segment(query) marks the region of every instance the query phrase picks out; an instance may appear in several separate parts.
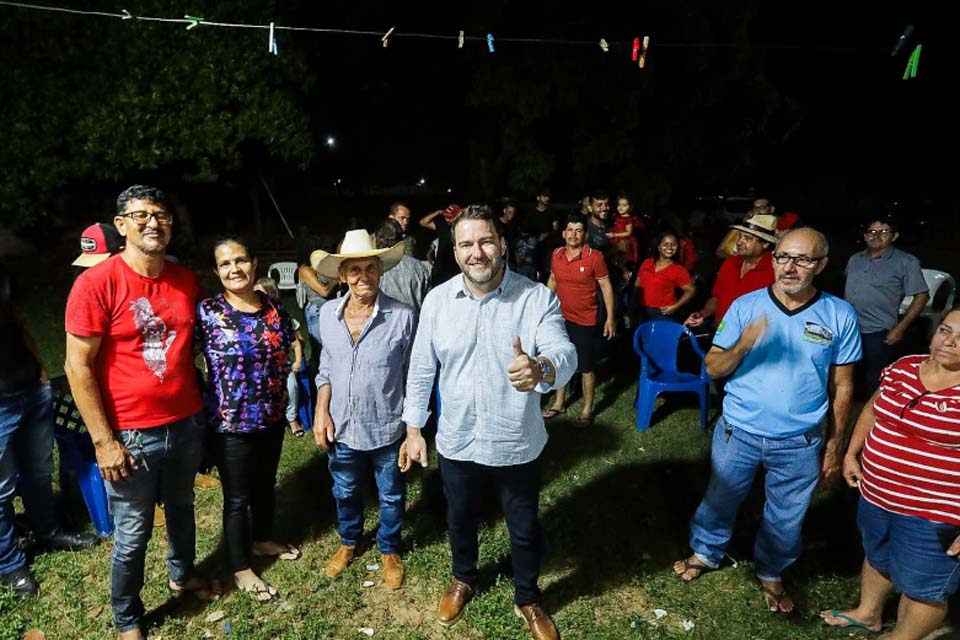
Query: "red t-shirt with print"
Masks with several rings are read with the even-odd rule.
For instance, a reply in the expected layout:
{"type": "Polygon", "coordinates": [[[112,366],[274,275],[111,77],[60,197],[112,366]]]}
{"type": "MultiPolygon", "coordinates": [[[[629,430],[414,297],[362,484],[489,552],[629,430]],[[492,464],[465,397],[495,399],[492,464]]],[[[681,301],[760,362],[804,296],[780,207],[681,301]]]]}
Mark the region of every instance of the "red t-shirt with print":
{"type": "Polygon", "coordinates": [[[118,254],[87,270],[77,278],[68,297],[65,315],[65,331],[76,336],[103,338],[96,359],[95,371],[106,416],[113,429],[144,429],[179,421],[200,411],[202,403],[194,362],[192,339],[200,290],[196,276],[186,266],[167,262],[160,276],[150,277],[137,274],[118,254]]]}

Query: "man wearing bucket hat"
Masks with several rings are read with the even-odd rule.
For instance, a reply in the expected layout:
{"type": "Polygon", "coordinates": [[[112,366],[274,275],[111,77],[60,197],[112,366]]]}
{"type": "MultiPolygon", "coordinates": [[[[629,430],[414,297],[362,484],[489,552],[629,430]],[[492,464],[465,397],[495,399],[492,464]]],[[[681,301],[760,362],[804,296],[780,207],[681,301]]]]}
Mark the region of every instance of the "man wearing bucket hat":
{"type": "Polygon", "coordinates": [[[316,381],[318,395],[313,432],[317,445],[328,449],[328,466],[332,477],[341,545],[325,567],[326,576],[337,579],[359,553],[364,527],[363,475],[373,472],[378,491],[381,517],[376,542],[381,553],[384,581],[390,589],[399,589],[405,573],[400,558],[401,529],[405,512],[405,482],[396,463],[405,430],[401,419],[404,397],[404,384],[415,323],[413,310],[379,290],[382,273],[395,267],[404,256],[404,242],[378,250],[372,237],[363,229],[347,231],[338,253],[313,252],[310,263],[318,275],[347,283],[349,293],[336,303],[328,303],[320,309],[319,330],[323,346],[316,381]]]}
{"type": "Polygon", "coordinates": [[[742,295],[771,285],[775,281],[771,255],[771,247],[776,244],[777,219],[774,215],[758,214],[730,228],[738,232],[736,255],[727,258],[721,266],[712,289],[712,295],[699,312],[692,313],[684,323],[687,327],[700,327],[708,317],[714,316],[714,324],[718,325],[734,300],[742,295]]]}
{"type": "Polygon", "coordinates": [[[447,507],[447,518],[453,565],[453,581],[440,599],[437,620],[443,626],[455,625],[478,585],[478,524],[476,507],[486,487],[492,484],[498,490],[510,539],[515,591],[515,612],[525,620],[535,640],[554,640],[560,637],[549,615],[541,608],[538,582],[542,549],[538,513],[541,456],[548,438],[540,408],[540,394],[565,386],[577,367],[576,351],[566,334],[558,299],[547,288],[505,268],[505,243],[498,230],[493,211],[485,205],[469,205],[452,222],[455,255],[462,274],[433,289],[424,300],[410,364],[403,417],[408,432],[398,461],[405,472],[415,463],[427,466],[427,449],[421,430],[429,416],[430,397],[438,365],[440,410],[436,440],[447,507]]]}

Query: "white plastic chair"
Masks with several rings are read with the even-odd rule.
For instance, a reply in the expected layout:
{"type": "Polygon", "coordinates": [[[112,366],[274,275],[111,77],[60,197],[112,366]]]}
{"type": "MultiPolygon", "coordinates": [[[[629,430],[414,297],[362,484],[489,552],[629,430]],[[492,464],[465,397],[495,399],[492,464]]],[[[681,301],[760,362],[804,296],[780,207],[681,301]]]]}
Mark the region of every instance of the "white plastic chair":
{"type": "Polygon", "coordinates": [[[270,265],[267,272],[269,277],[274,277],[280,290],[289,290],[296,289],[295,277],[298,266],[296,262],[278,262],[270,265]],[[277,277],[273,276],[276,271],[277,277]]]}
{"type": "MultiPolygon", "coordinates": [[[[954,278],[948,273],[932,269],[922,269],[923,276],[927,284],[930,295],[929,299],[919,317],[927,318],[930,324],[929,335],[932,336],[944,311],[952,308],[954,302],[956,285],[954,278]],[[940,287],[945,287],[946,294],[942,296],[943,304],[937,304],[940,287]]],[[[913,300],[913,296],[906,296],[901,303],[899,311],[900,315],[905,314],[913,300]]]]}

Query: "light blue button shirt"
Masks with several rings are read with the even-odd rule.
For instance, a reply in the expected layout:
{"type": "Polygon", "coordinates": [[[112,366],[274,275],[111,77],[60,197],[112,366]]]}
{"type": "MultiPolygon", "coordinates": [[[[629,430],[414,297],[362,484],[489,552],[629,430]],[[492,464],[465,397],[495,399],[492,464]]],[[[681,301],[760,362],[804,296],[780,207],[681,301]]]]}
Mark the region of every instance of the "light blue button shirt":
{"type": "Polygon", "coordinates": [[[503,466],[527,463],[538,458],[548,439],[540,407],[540,394],[567,384],[577,367],[576,352],[566,333],[558,299],[544,286],[507,270],[499,288],[478,299],[467,291],[462,274],[434,288],[424,300],[410,362],[403,419],[409,427],[421,428],[430,416],[429,401],[438,365],[441,405],[436,442],[439,453],[449,459],[473,462],[489,466],[503,466]],[[511,386],[506,369],[514,358],[513,337],[520,336],[522,349],[530,355],[547,357],[556,369],[554,385],[539,382],[536,392],[519,392],[511,386]]]}
{"type": "Polygon", "coordinates": [[[340,300],[323,305],[320,310],[319,330],[323,345],[316,380],[317,387],[331,385],[330,413],[335,429],[335,440],[355,450],[368,451],[392,444],[402,437],[404,430],[401,415],[403,406],[405,379],[414,329],[414,315],[412,309],[380,292],[377,297],[373,311],[355,343],[343,318],[343,311],[350,294],[340,300]]]}

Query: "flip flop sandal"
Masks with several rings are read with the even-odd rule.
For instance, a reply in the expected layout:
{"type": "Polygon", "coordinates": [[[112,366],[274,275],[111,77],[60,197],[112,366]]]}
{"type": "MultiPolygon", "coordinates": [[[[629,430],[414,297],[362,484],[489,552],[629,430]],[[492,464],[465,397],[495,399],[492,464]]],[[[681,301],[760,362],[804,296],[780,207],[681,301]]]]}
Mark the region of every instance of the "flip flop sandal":
{"type": "Polygon", "coordinates": [[[788,592],[784,589],[778,592],[771,589],[765,586],[761,585],[762,591],[773,599],[773,604],[765,599],[765,601],[768,607],[776,606],[776,611],[771,611],[771,613],[776,613],[786,615],[796,613],[796,602],[793,609],[789,611],[783,611],[781,608],[782,601],[790,597],[788,592]]]}
{"type": "Polygon", "coordinates": [[[841,613],[840,609],[836,609],[831,612],[830,617],[846,621],[849,624],[841,625],[828,623],[824,619],[824,624],[832,629],[845,630],[856,630],[872,634],[876,634],[882,632],[882,627],[879,629],[872,629],[862,622],[851,616],[841,613]]]}
{"type": "Polygon", "coordinates": [[[168,588],[172,593],[179,594],[191,594],[199,600],[206,602],[215,601],[222,595],[222,588],[217,580],[196,573],[191,575],[182,583],[178,583],[171,580],[168,581],[168,588]],[[189,587],[191,580],[195,580],[196,582],[193,587],[189,587]]]}
{"type": "Polygon", "coordinates": [[[683,582],[690,583],[694,582],[705,574],[716,570],[718,569],[698,562],[693,562],[688,558],[682,559],[683,567],[683,571],[677,574],[683,582]],[[699,572],[696,575],[688,579],[683,577],[689,570],[695,570],[699,572]]]}
{"type": "Polygon", "coordinates": [[[551,408],[542,412],[542,417],[546,420],[550,420],[565,412],[564,411],[551,408]]]}
{"type": "Polygon", "coordinates": [[[576,420],[576,426],[579,428],[586,428],[592,425],[595,418],[592,415],[587,417],[579,416],[576,420]]]}
{"type": "Polygon", "coordinates": [[[268,603],[278,596],[278,590],[265,580],[263,581],[263,586],[258,585],[254,585],[250,588],[241,588],[241,590],[250,595],[254,601],[261,604],[268,603]]]}

